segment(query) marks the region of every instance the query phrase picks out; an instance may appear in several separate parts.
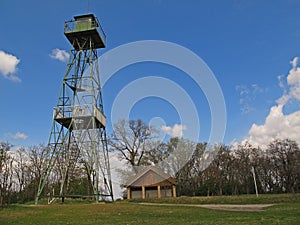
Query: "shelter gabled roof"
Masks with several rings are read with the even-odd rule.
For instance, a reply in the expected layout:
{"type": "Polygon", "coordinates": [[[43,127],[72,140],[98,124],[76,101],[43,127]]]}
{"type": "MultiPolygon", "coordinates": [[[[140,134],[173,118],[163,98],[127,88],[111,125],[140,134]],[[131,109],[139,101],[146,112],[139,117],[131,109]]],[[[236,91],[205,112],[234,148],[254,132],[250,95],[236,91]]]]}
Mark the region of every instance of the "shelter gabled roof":
{"type": "Polygon", "coordinates": [[[150,186],[154,186],[160,184],[164,185],[169,184],[176,185],[176,179],[172,178],[171,176],[165,173],[160,169],[156,167],[152,166],[149,166],[142,170],[138,173],[131,179],[125,184],[125,187],[133,187],[150,186]]]}

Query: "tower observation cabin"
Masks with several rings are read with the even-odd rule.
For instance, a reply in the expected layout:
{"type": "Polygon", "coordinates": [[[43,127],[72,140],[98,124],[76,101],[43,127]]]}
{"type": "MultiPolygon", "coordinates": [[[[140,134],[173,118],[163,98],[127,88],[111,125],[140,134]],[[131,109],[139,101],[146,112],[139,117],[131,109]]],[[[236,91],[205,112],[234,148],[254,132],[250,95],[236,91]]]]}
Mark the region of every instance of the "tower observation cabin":
{"type": "Polygon", "coordinates": [[[90,49],[92,43],[92,45],[93,49],[101,48],[105,48],[106,44],[106,37],[104,32],[97,18],[92,14],[88,14],[86,15],[74,16],[74,20],[69,21],[65,22],[64,29],[64,33],[67,38],[76,50],[85,50],[90,49]]]}

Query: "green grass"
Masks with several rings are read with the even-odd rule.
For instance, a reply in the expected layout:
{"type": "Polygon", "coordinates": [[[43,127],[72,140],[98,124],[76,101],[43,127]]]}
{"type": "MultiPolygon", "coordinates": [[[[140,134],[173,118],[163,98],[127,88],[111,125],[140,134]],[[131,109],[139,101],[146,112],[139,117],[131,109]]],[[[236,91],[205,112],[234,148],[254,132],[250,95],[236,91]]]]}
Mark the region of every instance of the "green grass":
{"type": "Polygon", "coordinates": [[[257,197],[254,195],[250,195],[228,196],[220,196],[198,197],[188,197],[184,196],[175,198],[151,199],[144,200],[140,199],[136,200],[126,200],[129,202],[144,202],[161,203],[184,204],[262,204],[285,203],[300,203],[300,194],[262,194],[257,197]]]}
{"type": "MultiPolygon", "coordinates": [[[[58,203],[51,205],[41,205],[37,206],[29,205],[13,205],[7,208],[0,210],[0,225],[11,224],[144,224],[142,225],[151,224],[286,224],[299,224],[300,218],[300,203],[290,199],[292,202],[286,202],[272,206],[263,211],[253,212],[238,212],[215,210],[194,207],[145,205],[141,205],[126,201],[122,201],[114,203],[84,204],[77,202],[68,203],[63,205],[58,203]]],[[[269,199],[267,203],[271,203],[269,198],[276,200],[283,199],[287,200],[288,196],[276,195],[271,195],[261,198],[269,199]]],[[[239,196],[235,198],[244,199],[239,202],[252,203],[251,197],[247,196],[239,196]]],[[[232,197],[234,203],[236,204],[238,200],[232,197]]],[[[195,198],[190,198],[190,201],[195,201],[195,198]]],[[[183,198],[177,198],[178,202],[183,198]]],[[[218,197],[217,202],[221,201],[218,197]]],[[[186,202],[189,201],[184,198],[186,202]]],[[[214,196],[210,201],[215,198],[214,196]]]]}

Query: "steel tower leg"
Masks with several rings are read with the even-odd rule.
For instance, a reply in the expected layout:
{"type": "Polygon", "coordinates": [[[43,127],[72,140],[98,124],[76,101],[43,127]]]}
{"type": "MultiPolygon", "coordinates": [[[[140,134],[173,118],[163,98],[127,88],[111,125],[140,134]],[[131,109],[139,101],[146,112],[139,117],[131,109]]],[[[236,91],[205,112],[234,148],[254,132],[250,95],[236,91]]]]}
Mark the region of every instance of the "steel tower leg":
{"type": "Polygon", "coordinates": [[[113,202],[113,195],[110,168],[105,126],[106,126],[106,119],[104,115],[99,71],[97,50],[93,46],[92,36],[89,40],[89,49],[79,47],[82,40],[75,39],[79,48],[78,50],[74,49],[71,51],[68,65],[63,80],[61,92],[58,101],[57,105],[54,109],[52,127],[46,151],[40,180],[36,198],[36,205],[46,185],[51,178],[52,183],[58,177],[53,174],[54,167],[59,171],[60,177],[55,181],[60,183],[59,197],[63,197],[67,194],[70,181],[70,177],[73,172],[75,167],[81,165],[86,169],[88,179],[91,183],[91,188],[96,201],[99,201],[100,196],[109,197],[113,202]]]}

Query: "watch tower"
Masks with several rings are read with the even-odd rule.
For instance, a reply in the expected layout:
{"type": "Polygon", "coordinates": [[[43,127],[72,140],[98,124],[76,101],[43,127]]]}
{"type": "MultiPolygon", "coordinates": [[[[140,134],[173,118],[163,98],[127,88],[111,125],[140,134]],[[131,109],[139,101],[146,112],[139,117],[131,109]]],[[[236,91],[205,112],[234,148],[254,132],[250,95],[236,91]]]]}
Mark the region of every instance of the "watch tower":
{"type": "Polygon", "coordinates": [[[106,118],[104,114],[99,70],[98,65],[98,56],[97,49],[106,47],[106,37],[97,18],[92,14],[85,15],[75,16],[73,20],[65,22],[64,27],[64,34],[71,44],[73,48],[70,53],[68,64],[63,78],[61,92],[53,112],[53,118],[52,127],[46,151],[45,159],[37,193],[36,202],[37,203],[42,194],[44,188],[50,179],[57,180],[56,184],[59,184],[58,196],[64,200],[64,197],[73,196],[71,186],[72,180],[77,178],[75,174],[76,169],[80,168],[86,172],[87,188],[87,195],[94,198],[97,201],[104,199],[113,201],[113,195],[110,168],[106,134],[106,118]],[[54,174],[53,171],[54,166],[59,173],[54,174]]]}

